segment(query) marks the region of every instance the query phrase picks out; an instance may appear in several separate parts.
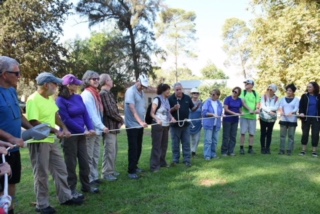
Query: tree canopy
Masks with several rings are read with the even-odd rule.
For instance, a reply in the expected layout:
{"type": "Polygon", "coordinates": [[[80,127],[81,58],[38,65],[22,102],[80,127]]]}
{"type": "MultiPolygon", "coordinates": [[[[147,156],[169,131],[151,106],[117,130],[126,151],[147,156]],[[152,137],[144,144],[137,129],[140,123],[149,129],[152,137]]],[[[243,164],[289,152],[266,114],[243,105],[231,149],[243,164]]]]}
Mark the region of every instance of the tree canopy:
{"type": "Polygon", "coordinates": [[[156,15],[159,10],[160,0],[150,0],[142,1],[130,0],[126,1],[122,0],[108,0],[104,1],[80,0],[76,9],[82,16],[88,17],[89,23],[89,27],[98,23],[116,21],[116,26],[123,34],[125,41],[127,41],[127,54],[131,59],[131,64],[127,65],[129,71],[134,71],[132,75],[137,79],[140,73],[144,73],[153,75],[153,66],[151,58],[151,54],[162,54],[161,50],[155,45],[155,36],[152,30],[156,17],[156,15]]]}
{"type": "Polygon", "coordinates": [[[320,56],[319,50],[320,32],[320,21],[319,4],[313,1],[298,2],[298,1],[289,0],[287,1],[280,1],[276,3],[275,1],[256,1],[259,5],[265,11],[265,15],[254,20],[254,30],[251,36],[251,40],[253,44],[253,53],[259,73],[258,86],[265,89],[269,83],[274,83],[279,85],[281,90],[284,91],[284,86],[291,83],[296,84],[300,90],[300,93],[305,90],[307,83],[311,81],[320,81],[318,73],[320,68],[319,64],[320,56]]]}
{"type": "Polygon", "coordinates": [[[17,0],[13,1],[0,1],[0,23],[1,27],[0,32],[0,54],[3,55],[9,56],[18,60],[21,64],[21,68],[24,78],[29,79],[34,79],[37,75],[39,73],[43,71],[55,72],[60,71],[66,71],[66,61],[67,51],[59,42],[59,37],[62,33],[62,26],[72,6],[67,0],[54,0],[56,1],[44,0],[41,1],[37,0],[17,0]]]}
{"type": "Polygon", "coordinates": [[[210,62],[201,70],[201,72],[204,78],[209,79],[229,79],[229,78],[224,72],[224,71],[218,68],[217,67],[214,63],[210,62]]]}
{"type": "Polygon", "coordinates": [[[174,56],[174,61],[175,81],[178,82],[179,73],[179,65],[178,61],[180,56],[183,55],[189,57],[196,57],[194,52],[192,43],[196,40],[195,36],[196,32],[196,23],[195,25],[196,14],[190,11],[186,11],[182,9],[169,8],[164,10],[160,13],[160,21],[156,25],[158,32],[158,37],[164,37],[166,42],[166,47],[169,53],[174,56]]]}

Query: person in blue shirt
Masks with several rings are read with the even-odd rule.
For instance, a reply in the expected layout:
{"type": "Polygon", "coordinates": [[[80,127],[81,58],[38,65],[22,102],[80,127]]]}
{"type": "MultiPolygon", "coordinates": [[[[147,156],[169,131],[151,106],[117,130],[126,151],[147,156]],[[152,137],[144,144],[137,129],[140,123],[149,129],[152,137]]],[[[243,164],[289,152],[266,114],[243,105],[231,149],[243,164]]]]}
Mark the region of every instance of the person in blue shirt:
{"type": "MultiPolygon", "coordinates": [[[[9,179],[9,194],[11,197],[15,197],[16,191],[16,184],[20,182],[21,174],[21,159],[20,154],[19,147],[23,147],[24,143],[22,139],[20,139],[21,135],[21,127],[28,129],[33,127],[27,120],[23,115],[19,106],[18,98],[16,90],[17,84],[20,79],[21,75],[19,64],[15,59],[8,57],[4,56],[0,56],[0,119],[0,130],[4,131],[0,135],[0,140],[6,141],[11,143],[17,145],[17,146],[9,150],[10,156],[8,155],[6,156],[6,160],[9,164],[12,170],[12,175],[9,179]]],[[[13,213],[14,208],[13,203],[9,209],[9,213],[13,213]]],[[[3,185],[4,180],[2,176],[0,183],[3,185]]]]}
{"type": "Polygon", "coordinates": [[[319,102],[320,97],[319,92],[319,85],[315,82],[310,82],[307,86],[307,90],[305,94],[302,95],[300,100],[299,107],[299,115],[301,119],[302,125],[302,136],[301,140],[302,146],[302,150],[299,154],[302,156],[306,155],[306,151],[309,137],[310,127],[311,129],[311,143],[313,148],[312,151],[312,157],[317,157],[318,156],[317,152],[317,148],[319,140],[320,123],[319,122],[320,111],[319,102]]]}

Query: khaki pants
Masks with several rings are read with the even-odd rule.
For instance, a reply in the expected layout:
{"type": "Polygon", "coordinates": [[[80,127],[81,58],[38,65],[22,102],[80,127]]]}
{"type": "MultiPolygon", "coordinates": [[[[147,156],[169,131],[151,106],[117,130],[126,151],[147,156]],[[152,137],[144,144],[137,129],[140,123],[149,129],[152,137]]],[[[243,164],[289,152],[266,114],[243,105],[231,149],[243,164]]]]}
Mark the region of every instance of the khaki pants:
{"type": "Polygon", "coordinates": [[[68,186],[67,179],[67,172],[65,164],[59,148],[57,144],[49,143],[29,143],[28,145],[30,157],[33,169],[34,177],[34,185],[37,201],[37,207],[41,209],[49,206],[49,173],[51,173],[53,177],[55,184],[58,197],[60,203],[63,203],[72,198],[71,191],[68,186]]]}
{"type": "Polygon", "coordinates": [[[118,148],[117,139],[117,134],[111,133],[109,133],[104,136],[104,154],[102,166],[102,173],[104,177],[108,175],[112,175],[115,172],[116,166],[115,167],[116,161],[118,148]]]}
{"type": "Polygon", "coordinates": [[[88,137],[87,140],[87,144],[88,160],[90,171],[89,178],[90,182],[99,179],[99,170],[98,170],[100,155],[100,144],[102,137],[101,135],[95,135],[97,136],[88,137]]]}

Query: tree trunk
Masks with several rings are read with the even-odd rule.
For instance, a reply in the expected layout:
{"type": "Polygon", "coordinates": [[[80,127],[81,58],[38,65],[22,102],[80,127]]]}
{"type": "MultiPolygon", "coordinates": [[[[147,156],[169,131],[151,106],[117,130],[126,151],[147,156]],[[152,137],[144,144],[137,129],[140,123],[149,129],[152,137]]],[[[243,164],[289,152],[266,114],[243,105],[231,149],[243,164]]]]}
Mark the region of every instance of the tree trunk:
{"type": "Polygon", "coordinates": [[[137,57],[136,48],[135,39],[132,27],[129,23],[128,28],[128,29],[130,36],[130,42],[132,54],[133,65],[134,67],[134,72],[136,80],[138,80],[140,72],[139,69],[137,57]]]}

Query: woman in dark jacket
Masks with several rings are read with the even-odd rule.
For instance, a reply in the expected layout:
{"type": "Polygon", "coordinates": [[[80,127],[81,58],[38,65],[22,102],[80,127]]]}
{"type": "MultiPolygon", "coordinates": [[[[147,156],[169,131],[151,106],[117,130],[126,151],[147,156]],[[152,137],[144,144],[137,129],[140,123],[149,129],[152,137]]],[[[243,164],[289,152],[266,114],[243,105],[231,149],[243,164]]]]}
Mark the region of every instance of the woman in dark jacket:
{"type": "Polygon", "coordinates": [[[320,126],[319,119],[315,116],[319,116],[320,114],[319,102],[320,98],[319,93],[319,85],[315,82],[310,82],[307,86],[307,93],[303,94],[300,100],[299,107],[299,115],[301,119],[302,125],[302,136],[301,140],[302,146],[302,150],[299,155],[305,156],[308,142],[310,127],[311,129],[311,141],[313,149],[312,154],[313,158],[318,156],[317,152],[317,148],[319,139],[319,134],[320,126]]]}

